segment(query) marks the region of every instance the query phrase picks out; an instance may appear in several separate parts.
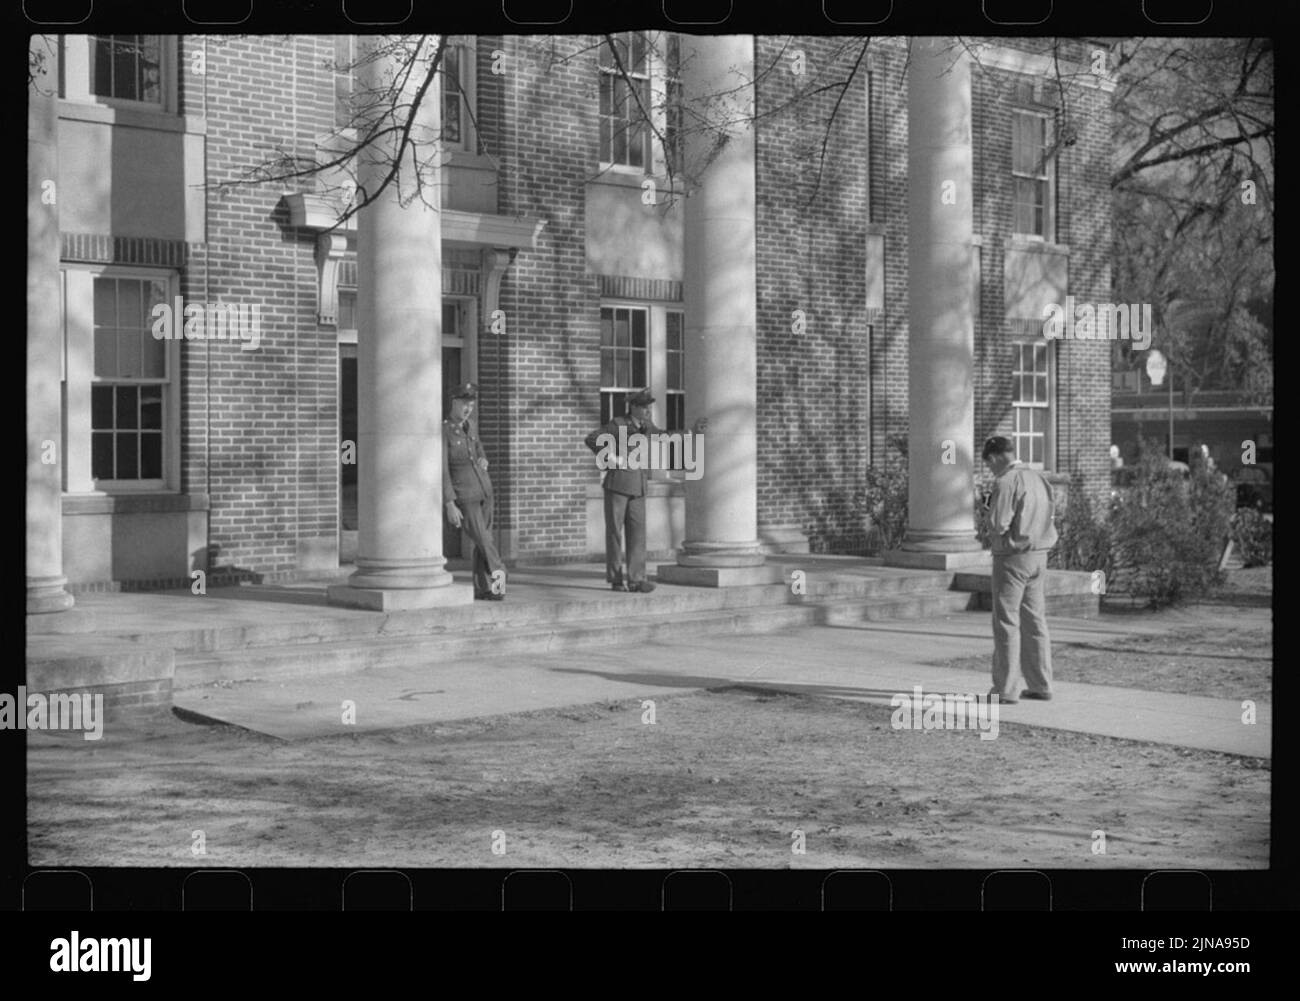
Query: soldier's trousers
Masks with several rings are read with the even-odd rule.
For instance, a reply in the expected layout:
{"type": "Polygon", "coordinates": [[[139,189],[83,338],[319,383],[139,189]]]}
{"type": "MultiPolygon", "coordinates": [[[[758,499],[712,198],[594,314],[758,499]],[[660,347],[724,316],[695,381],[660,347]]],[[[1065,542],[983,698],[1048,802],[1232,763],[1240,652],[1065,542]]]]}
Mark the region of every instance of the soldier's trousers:
{"type": "Polygon", "coordinates": [[[1017,554],[993,555],[993,607],[992,618],[995,647],[992,668],[992,689],[1000,698],[1019,699],[1022,677],[1026,688],[1037,693],[1050,693],[1052,678],[1050,639],[1046,620],[1044,587],[1048,552],[1040,550],[1017,554]]]}
{"type": "Polygon", "coordinates": [[[604,497],[607,579],[610,583],[639,583],[645,581],[646,565],[646,518],[645,497],[632,497],[605,489],[604,497]],[[623,557],[626,550],[626,565],[623,557]]]}
{"type": "Polygon", "coordinates": [[[504,565],[499,555],[491,529],[492,511],[490,502],[482,499],[474,500],[458,500],[457,504],[463,516],[461,529],[473,543],[473,575],[475,595],[480,597],[492,592],[492,576],[498,570],[502,571],[501,586],[497,589],[499,594],[504,586],[504,565]]]}

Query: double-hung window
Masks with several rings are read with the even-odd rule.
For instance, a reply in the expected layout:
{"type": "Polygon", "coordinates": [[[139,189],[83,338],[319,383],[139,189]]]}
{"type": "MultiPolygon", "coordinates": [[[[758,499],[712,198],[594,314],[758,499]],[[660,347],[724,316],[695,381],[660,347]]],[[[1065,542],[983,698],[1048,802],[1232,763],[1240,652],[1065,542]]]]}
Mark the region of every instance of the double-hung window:
{"type": "Polygon", "coordinates": [[[59,95],[67,100],[137,109],[176,113],[176,96],[173,82],[177,53],[177,36],[139,34],[135,35],[65,35],[59,37],[59,95]]]}
{"type": "Polygon", "coordinates": [[[1015,110],[1012,117],[1013,233],[1052,242],[1055,238],[1055,158],[1052,154],[1051,122],[1046,112],[1015,110]]]}
{"type": "Polygon", "coordinates": [[[599,159],[605,167],[627,168],[656,173],[680,170],[682,154],[682,87],[680,77],[680,41],[675,33],[622,32],[602,43],[599,52],[599,159]],[[662,137],[663,143],[656,141],[656,132],[662,137]]]}
{"type": "Polygon", "coordinates": [[[1016,457],[1022,462],[1035,468],[1046,468],[1052,461],[1052,414],[1051,343],[1041,340],[1013,344],[1013,399],[1012,404],[1014,424],[1012,438],[1016,451],[1016,457]]]}

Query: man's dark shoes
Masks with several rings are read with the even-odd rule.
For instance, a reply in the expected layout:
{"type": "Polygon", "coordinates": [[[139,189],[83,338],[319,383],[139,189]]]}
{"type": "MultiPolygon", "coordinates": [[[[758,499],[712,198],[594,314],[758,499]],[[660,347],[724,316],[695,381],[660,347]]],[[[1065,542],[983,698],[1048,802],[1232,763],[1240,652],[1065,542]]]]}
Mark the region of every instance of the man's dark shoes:
{"type": "Polygon", "coordinates": [[[655,585],[647,581],[631,582],[627,589],[631,592],[648,593],[655,590],[655,585]]]}
{"type": "Polygon", "coordinates": [[[1020,699],[1033,700],[1050,701],[1053,695],[1049,692],[1035,692],[1026,690],[1020,694],[1020,699]]]}
{"type": "Polygon", "coordinates": [[[506,599],[504,593],[499,593],[491,592],[485,596],[487,600],[494,601],[502,601],[506,599]]]}
{"type": "Polygon", "coordinates": [[[627,585],[620,581],[616,581],[611,584],[612,590],[626,592],[628,589],[627,585]]]}

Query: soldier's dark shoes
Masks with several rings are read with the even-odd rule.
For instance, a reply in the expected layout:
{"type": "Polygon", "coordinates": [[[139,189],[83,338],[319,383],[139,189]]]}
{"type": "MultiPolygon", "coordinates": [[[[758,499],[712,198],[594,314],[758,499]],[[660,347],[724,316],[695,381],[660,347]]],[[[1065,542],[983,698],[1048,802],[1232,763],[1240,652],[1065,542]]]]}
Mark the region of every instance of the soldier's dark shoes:
{"type": "Polygon", "coordinates": [[[1028,700],[1037,700],[1048,701],[1052,699],[1052,694],[1049,692],[1036,692],[1027,690],[1020,693],[1020,698],[1028,700]]]}
{"type": "Polygon", "coordinates": [[[629,588],[624,584],[620,582],[615,582],[611,584],[612,590],[626,592],[629,588]]]}
{"type": "Polygon", "coordinates": [[[628,586],[628,590],[632,592],[648,593],[655,590],[655,585],[647,581],[634,582],[628,586]]]}
{"type": "Polygon", "coordinates": [[[505,600],[505,595],[498,593],[490,593],[486,596],[487,600],[496,601],[501,601],[505,600]]]}

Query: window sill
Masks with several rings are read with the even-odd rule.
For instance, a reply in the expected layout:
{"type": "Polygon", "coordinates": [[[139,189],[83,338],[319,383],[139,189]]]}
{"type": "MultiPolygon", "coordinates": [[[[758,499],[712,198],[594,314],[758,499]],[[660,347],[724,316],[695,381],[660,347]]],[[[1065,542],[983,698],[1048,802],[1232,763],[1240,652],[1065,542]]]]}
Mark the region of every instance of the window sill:
{"type": "Polygon", "coordinates": [[[179,114],[144,107],[122,107],[87,101],[60,99],[58,105],[59,119],[90,122],[109,125],[167,132],[206,135],[207,131],[206,117],[179,114]]]}
{"type": "Polygon", "coordinates": [[[1026,235],[1011,235],[1004,240],[1004,248],[1008,250],[1027,251],[1068,256],[1069,252],[1068,246],[1055,243],[1047,240],[1026,235]]]}
{"type": "Polygon", "coordinates": [[[130,493],[64,494],[62,500],[62,514],[69,515],[122,514],[155,513],[210,510],[210,500],[208,494],[158,493],[130,493]]]}
{"type": "Polygon", "coordinates": [[[675,195],[684,195],[684,188],[680,174],[675,175],[674,184],[670,186],[667,174],[654,174],[641,169],[601,164],[600,173],[589,179],[586,183],[640,189],[646,180],[653,181],[658,192],[675,195]]]}

